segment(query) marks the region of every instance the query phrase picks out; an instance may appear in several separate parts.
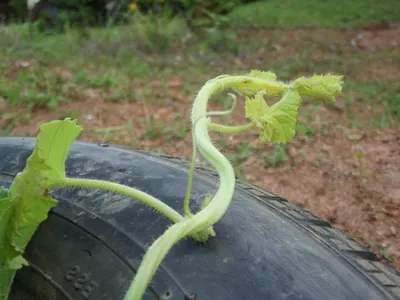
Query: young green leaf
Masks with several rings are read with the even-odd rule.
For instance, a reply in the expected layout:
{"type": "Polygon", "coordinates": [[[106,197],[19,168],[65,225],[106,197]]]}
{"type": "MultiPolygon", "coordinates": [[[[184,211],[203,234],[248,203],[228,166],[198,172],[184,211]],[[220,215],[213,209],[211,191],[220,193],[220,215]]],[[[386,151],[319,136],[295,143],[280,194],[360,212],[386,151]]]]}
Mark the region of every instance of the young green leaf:
{"type": "MultiPolygon", "coordinates": [[[[58,202],[47,195],[47,190],[54,184],[65,181],[65,175],[64,164],[74,140],[82,129],[69,119],[62,121],[58,120],[42,125],[33,154],[28,158],[26,168],[17,175],[5,198],[0,199],[0,300],[6,300],[17,269],[28,263],[22,256],[27,245],[40,223],[46,219],[50,209],[58,202]]],[[[1,190],[0,195],[5,196],[5,190],[1,190]]]]}
{"type": "Polygon", "coordinates": [[[301,77],[295,80],[291,85],[294,89],[298,91],[300,95],[310,96],[321,99],[329,100],[334,102],[336,97],[342,90],[343,76],[327,75],[315,75],[309,78],[301,77]]]}
{"type": "Polygon", "coordinates": [[[64,120],[58,120],[43,124],[40,128],[40,133],[38,137],[38,142],[33,154],[28,160],[28,166],[32,168],[32,170],[40,170],[46,179],[48,185],[65,179],[65,162],[70,150],[70,148],[73,142],[82,130],[81,126],[76,125],[76,122],[68,118],[64,120]]]}
{"type": "Polygon", "coordinates": [[[261,122],[261,118],[267,114],[268,110],[268,106],[265,100],[264,101],[264,96],[267,92],[265,90],[261,90],[255,95],[254,99],[253,99],[246,97],[245,107],[245,111],[246,117],[253,121],[257,122],[257,126],[261,125],[260,122],[261,122]]]}
{"type": "Polygon", "coordinates": [[[277,75],[269,71],[263,71],[255,70],[251,70],[251,72],[246,75],[251,77],[268,80],[272,81],[276,81],[277,79],[277,75]]]}
{"type": "Polygon", "coordinates": [[[295,128],[297,120],[298,111],[301,101],[299,93],[293,90],[287,90],[283,95],[282,99],[270,107],[269,108],[263,97],[265,92],[261,91],[256,95],[254,99],[246,99],[246,103],[245,107],[246,113],[246,117],[256,123],[257,127],[261,129],[260,139],[264,141],[272,141],[278,143],[286,143],[294,137],[295,133],[295,128]]]}

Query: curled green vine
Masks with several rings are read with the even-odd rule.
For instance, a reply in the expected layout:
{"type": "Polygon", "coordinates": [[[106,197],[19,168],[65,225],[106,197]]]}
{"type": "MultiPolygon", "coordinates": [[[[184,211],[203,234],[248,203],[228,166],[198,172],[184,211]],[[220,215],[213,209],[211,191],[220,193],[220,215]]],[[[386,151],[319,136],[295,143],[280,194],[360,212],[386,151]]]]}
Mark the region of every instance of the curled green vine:
{"type": "MultiPolygon", "coordinates": [[[[190,217],[194,216],[193,215],[190,210],[189,205],[192,184],[193,178],[196,159],[197,150],[197,146],[195,137],[194,133],[194,129],[198,123],[201,118],[205,118],[211,116],[217,116],[228,115],[233,112],[236,108],[237,104],[237,98],[235,94],[230,93],[228,94],[232,99],[232,104],[230,109],[226,111],[209,112],[204,115],[200,116],[198,119],[193,122],[192,137],[192,156],[191,163],[188,176],[188,181],[186,193],[184,201],[184,211],[186,216],[190,217]]],[[[213,124],[217,126],[217,124],[213,124]]]]}
{"type": "MultiPolygon", "coordinates": [[[[207,82],[200,91],[195,99],[192,111],[193,136],[197,147],[203,156],[215,169],[218,173],[220,181],[219,187],[215,195],[201,211],[182,222],[172,225],[162,236],[158,238],[148,250],[133,282],[126,294],[125,300],[133,300],[140,299],[159,265],[172,246],[181,239],[194,232],[202,231],[214,225],[225,213],[232,199],[235,183],[234,170],[226,157],[215,148],[208,134],[209,120],[202,117],[207,115],[207,103],[211,96],[228,88],[233,88],[246,95],[255,96],[254,100],[247,99],[246,106],[246,116],[253,121],[244,128],[259,127],[264,133],[263,140],[275,140],[279,142],[286,142],[292,138],[294,129],[292,123],[296,121],[299,104],[298,97],[303,90],[308,95],[313,95],[313,89],[318,88],[318,95],[322,95],[326,91],[330,91],[324,95],[328,95],[331,101],[341,89],[341,77],[330,76],[324,80],[321,76],[305,79],[300,85],[297,80],[291,84],[276,81],[276,76],[269,72],[254,71],[246,76],[231,76],[223,75],[207,82]],[[261,102],[261,97],[265,94],[273,96],[283,94],[282,102],[278,102],[270,108],[265,102],[261,102]],[[264,115],[260,115],[252,103],[262,110],[264,115]],[[280,120],[282,124],[289,122],[291,128],[286,128],[279,123],[280,120]]],[[[216,124],[210,128],[227,132],[232,131],[242,131],[243,127],[237,130],[237,127],[223,126],[216,124]]]]}

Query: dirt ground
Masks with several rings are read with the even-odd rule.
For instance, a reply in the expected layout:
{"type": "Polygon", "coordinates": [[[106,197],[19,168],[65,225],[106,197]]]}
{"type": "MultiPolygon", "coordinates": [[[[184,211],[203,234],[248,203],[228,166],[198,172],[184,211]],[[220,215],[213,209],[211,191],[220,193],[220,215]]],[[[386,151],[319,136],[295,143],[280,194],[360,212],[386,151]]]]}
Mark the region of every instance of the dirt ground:
{"type": "MultiPolygon", "coordinates": [[[[350,92],[345,91],[338,99],[337,107],[322,106],[312,114],[311,126],[313,130],[312,137],[307,137],[299,133],[293,142],[285,147],[285,161],[275,168],[265,161],[262,154],[272,150],[271,145],[262,144],[257,139],[258,134],[256,130],[245,134],[233,135],[227,138],[228,146],[223,149],[228,153],[233,153],[244,141],[248,141],[253,155],[246,156],[242,161],[245,179],[277,194],[327,220],[335,227],[345,231],[349,235],[370,248],[384,260],[400,270],[400,132],[398,126],[386,129],[364,128],[352,129],[342,124],[349,117],[343,103],[350,92]]],[[[79,100],[69,103],[63,103],[55,110],[41,109],[35,110],[29,120],[17,124],[10,134],[16,136],[23,133],[29,136],[37,135],[40,123],[56,119],[63,119],[68,111],[78,111],[77,116],[85,131],[80,140],[130,145],[140,148],[159,151],[175,156],[189,158],[191,154],[191,129],[188,122],[187,128],[179,128],[175,125],[183,119],[189,120],[189,111],[194,94],[190,96],[181,91],[185,82],[185,78],[170,78],[166,86],[160,84],[157,78],[149,82],[147,87],[154,91],[167,95],[174,100],[167,104],[148,104],[143,101],[131,102],[106,102],[97,89],[89,89],[81,91],[79,100]],[[171,128],[168,135],[162,134],[152,139],[148,137],[147,126],[142,117],[146,120],[162,121],[165,128],[171,128]],[[124,125],[132,119],[131,128],[124,125]]],[[[329,51],[336,51],[342,41],[347,40],[346,47],[351,48],[352,43],[368,52],[395,51],[399,49],[400,26],[392,26],[380,28],[378,24],[356,32],[330,31],[337,41],[329,51]]],[[[373,78],[377,77],[389,80],[399,80],[400,67],[396,65],[375,63],[364,67],[367,73],[360,68],[356,71],[364,77],[373,78]]],[[[296,39],[297,31],[284,31],[277,42],[280,46],[281,55],[291,55],[290,48],[284,46],[296,39]]],[[[370,118],[368,111],[376,107],[368,108],[363,102],[355,102],[352,108],[360,119],[370,118]]],[[[238,110],[224,122],[245,123],[243,105],[238,104],[238,110]]],[[[327,31],[317,29],[316,34],[325,35],[327,31]]],[[[311,111],[313,106],[306,104],[304,110],[311,111]]],[[[209,107],[222,108],[211,103],[209,107]]],[[[300,120],[306,121],[306,117],[301,116],[300,120]]],[[[220,135],[213,135],[217,141],[220,135]]]]}

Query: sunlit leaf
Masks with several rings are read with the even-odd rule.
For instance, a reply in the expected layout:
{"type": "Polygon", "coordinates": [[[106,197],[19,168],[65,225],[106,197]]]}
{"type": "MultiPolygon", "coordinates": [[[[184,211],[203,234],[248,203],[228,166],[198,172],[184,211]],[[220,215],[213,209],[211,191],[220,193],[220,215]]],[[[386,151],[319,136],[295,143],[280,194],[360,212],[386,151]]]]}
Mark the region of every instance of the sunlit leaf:
{"type": "Polygon", "coordinates": [[[254,121],[258,122],[261,118],[267,114],[268,110],[268,106],[265,100],[264,99],[264,95],[267,93],[263,90],[261,90],[255,95],[254,99],[248,98],[249,97],[246,98],[245,109],[246,118],[248,118],[254,121]]]}
{"type": "Polygon", "coordinates": [[[299,107],[301,102],[300,96],[298,92],[293,90],[287,90],[280,101],[269,107],[268,106],[263,98],[264,92],[259,92],[254,99],[247,99],[245,108],[246,110],[246,117],[256,123],[257,127],[261,129],[260,139],[264,141],[271,141],[277,143],[286,143],[294,137],[299,107]]]}
{"type": "Polygon", "coordinates": [[[76,121],[72,121],[71,119],[66,119],[64,120],[58,120],[47,123],[41,125],[36,147],[33,154],[28,161],[28,166],[35,170],[40,170],[41,173],[45,174],[46,179],[52,182],[64,179],[65,177],[65,161],[69,153],[72,143],[82,130],[81,126],[76,125],[76,121]]]}
{"type": "Polygon", "coordinates": [[[334,102],[336,97],[342,90],[343,76],[327,75],[315,75],[309,78],[303,77],[298,78],[292,83],[292,87],[298,91],[301,96],[311,96],[320,99],[328,100],[334,102]]]}
{"type": "Polygon", "coordinates": [[[277,76],[272,72],[268,71],[251,70],[251,72],[246,75],[249,76],[262,79],[273,81],[275,81],[277,80],[277,76]]]}

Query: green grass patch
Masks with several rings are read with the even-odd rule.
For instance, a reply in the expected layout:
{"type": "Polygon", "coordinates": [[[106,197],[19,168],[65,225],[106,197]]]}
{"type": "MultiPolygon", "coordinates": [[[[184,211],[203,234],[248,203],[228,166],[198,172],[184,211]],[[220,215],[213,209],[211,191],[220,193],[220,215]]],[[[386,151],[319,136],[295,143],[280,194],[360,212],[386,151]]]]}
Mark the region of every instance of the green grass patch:
{"type": "Polygon", "coordinates": [[[356,93],[346,98],[346,104],[349,116],[350,116],[350,127],[366,127],[387,128],[393,126],[394,123],[400,124],[400,88],[397,84],[387,81],[382,80],[378,81],[362,81],[358,82],[354,81],[349,81],[344,83],[344,90],[354,92],[356,93]],[[358,106],[370,105],[373,110],[375,117],[370,119],[366,122],[363,122],[354,117],[357,113],[353,111],[352,107],[356,102],[358,106]]]}
{"type": "Polygon", "coordinates": [[[352,28],[361,26],[368,23],[385,21],[391,22],[400,20],[400,2],[396,0],[377,1],[369,0],[355,0],[351,1],[341,0],[330,0],[326,1],[312,0],[299,0],[295,1],[285,0],[269,0],[251,3],[246,5],[238,6],[229,16],[231,24],[243,27],[277,27],[284,28],[307,27],[346,28],[352,28]]]}
{"type": "Polygon", "coordinates": [[[0,97],[4,98],[13,108],[19,105],[23,105],[31,110],[37,106],[45,106],[51,108],[56,108],[60,102],[68,100],[63,95],[67,95],[67,91],[62,91],[62,80],[57,74],[46,68],[39,67],[31,70],[27,69],[28,70],[23,69],[16,74],[12,74],[16,77],[11,81],[6,81],[4,80],[0,81],[0,97]]]}
{"type": "Polygon", "coordinates": [[[277,144],[273,144],[271,150],[269,151],[265,151],[261,152],[260,157],[261,160],[265,162],[267,166],[276,167],[282,167],[288,160],[285,147],[281,145],[277,144]]]}
{"type": "Polygon", "coordinates": [[[354,82],[349,81],[344,83],[344,90],[350,90],[360,92],[364,100],[370,103],[376,103],[387,104],[390,109],[393,113],[397,115],[399,123],[400,121],[400,86],[394,83],[383,81],[375,81],[371,82],[367,81],[361,82],[354,82]]]}
{"type": "MultiPolygon", "coordinates": [[[[246,72],[251,69],[273,70],[281,80],[290,80],[300,75],[329,73],[345,75],[345,90],[357,92],[350,95],[346,109],[354,109],[355,120],[351,120],[351,127],[361,126],[361,121],[357,119],[357,106],[369,102],[377,112],[372,125],[378,127],[389,127],[396,122],[400,122],[400,111],[399,88],[388,81],[358,82],[359,66],[377,62],[384,64],[398,63],[398,54],[386,51],[371,53],[354,49],[332,52],[329,47],[333,41],[331,36],[313,37],[307,33],[291,45],[296,51],[287,51],[287,44],[282,44],[282,53],[275,49],[274,41],[283,31],[265,31],[265,40],[244,30],[243,34],[214,28],[200,33],[198,28],[192,32],[183,24],[181,19],[164,17],[158,21],[152,17],[142,16],[128,24],[112,27],[76,30],[68,29],[65,33],[48,35],[36,32],[31,39],[27,25],[0,26],[0,97],[11,107],[22,106],[31,109],[38,107],[56,108],[61,102],[87,99],[87,91],[108,101],[136,101],[140,98],[147,103],[168,103],[168,79],[172,76],[185,78],[183,93],[193,96],[204,81],[219,74],[246,72]],[[153,87],[152,82],[163,81],[162,86],[153,87]],[[315,59],[316,52],[323,58],[315,59]]],[[[290,4],[273,0],[238,7],[237,11],[250,7],[275,5],[289,14],[291,6],[295,10],[312,7],[314,13],[333,6],[332,2],[321,4],[316,1],[303,1],[290,4]]],[[[167,131],[153,123],[144,137],[151,140],[166,135],[170,141],[183,138],[187,129],[167,131]]],[[[211,100],[228,110],[232,100],[227,95],[220,95],[211,100]]],[[[313,132],[313,128],[298,124],[298,130],[304,138],[310,139],[318,132],[313,132]]],[[[363,5],[358,1],[353,5],[334,4],[346,12],[363,5]]],[[[373,8],[377,15],[386,4],[377,3],[373,8]]],[[[326,21],[332,21],[335,15],[334,11],[331,18],[321,18],[326,21]]],[[[340,45],[351,42],[347,40],[337,41],[340,45]]],[[[368,7],[363,13],[364,17],[368,16],[368,7]]],[[[393,4],[392,14],[398,8],[393,4]]],[[[264,19],[269,20],[268,13],[264,19]]]]}

